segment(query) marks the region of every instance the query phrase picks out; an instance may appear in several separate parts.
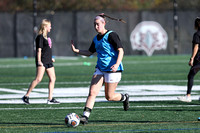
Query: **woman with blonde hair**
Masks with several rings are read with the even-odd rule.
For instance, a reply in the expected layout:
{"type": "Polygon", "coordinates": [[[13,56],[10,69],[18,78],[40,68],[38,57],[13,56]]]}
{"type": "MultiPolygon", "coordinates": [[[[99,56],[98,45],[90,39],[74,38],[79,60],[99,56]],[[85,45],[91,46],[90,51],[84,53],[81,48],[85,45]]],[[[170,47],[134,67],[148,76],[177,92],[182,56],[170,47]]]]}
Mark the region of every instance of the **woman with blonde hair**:
{"type": "Polygon", "coordinates": [[[35,58],[36,68],[36,76],[35,78],[30,85],[27,92],[22,98],[23,102],[26,104],[30,104],[29,101],[29,96],[32,90],[36,87],[38,83],[40,83],[42,79],[45,72],[45,70],[49,78],[49,84],[48,86],[49,90],[47,104],[57,104],[61,103],[59,102],[52,97],[56,78],[55,71],[53,64],[55,61],[52,57],[52,43],[50,37],[47,36],[51,29],[51,23],[49,20],[45,19],[43,19],[41,24],[40,25],[39,31],[37,36],[35,40],[36,44],[36,54],[35,58]]]}

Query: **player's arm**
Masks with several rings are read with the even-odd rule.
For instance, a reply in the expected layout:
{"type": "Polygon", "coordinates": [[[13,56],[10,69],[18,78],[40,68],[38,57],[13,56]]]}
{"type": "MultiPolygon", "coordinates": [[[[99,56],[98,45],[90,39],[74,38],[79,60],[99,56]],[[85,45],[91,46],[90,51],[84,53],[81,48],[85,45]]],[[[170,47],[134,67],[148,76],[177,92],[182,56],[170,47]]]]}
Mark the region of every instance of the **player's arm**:
{"type": "Polygon", "coordinates": [[[119,66],[122,61],[124,53],[124,52],[123,48],[118,48],[118,56],[116,64],[119,66]]]}
{"type": "Polygon", "coordinates": [[[73,41],[71,41],[71,47],[73,52],[81,55],[88,56],[92,55],[93,53],[88,50],[80,50],[76,48],[75,47],[73,41]]]}
{"type": "Polygon", "coordinates": [[[41,60],[41,53],[42,49],[40,48],[38,48],[37,55],[38,60],[38,64],[39,66],[43,66],[43,64],[41,60]]]}
{"type": "Polygon", "coordinates": [[[112,66],[111,65],[111,69],[114,71],[112,72],[116,72],[119,66],[122,61],[124,53],[124,52],[123,48],[118,48],[118,57],[116,62],[117,63],[112,66]]]}
{"type": "Polygon", "coordinates": [[[52,62],[55,62],[55,58],[52,58],[52,62]]]}
{"type": "Polygon", "coordinates": [[[195,44],[194,47],[192,55],[190,59],[189,64],[191,66],[193,66],[194,57],[195,57],[197,53],[199,48],[199,44],[195,44]]]}
{"type": "Polygon", "coordinates": [[[116,62],[117,63],[112,66],[111,67],[112,71],[115,72],[116,72],[119,66],[122,61],[124,53],[123,47],[120,40],[119,36],[114,32],[111,32],[109,35],[108,40],[112,46],[113,46],[116,51],[118,51],[118,56],[116,62]]]}

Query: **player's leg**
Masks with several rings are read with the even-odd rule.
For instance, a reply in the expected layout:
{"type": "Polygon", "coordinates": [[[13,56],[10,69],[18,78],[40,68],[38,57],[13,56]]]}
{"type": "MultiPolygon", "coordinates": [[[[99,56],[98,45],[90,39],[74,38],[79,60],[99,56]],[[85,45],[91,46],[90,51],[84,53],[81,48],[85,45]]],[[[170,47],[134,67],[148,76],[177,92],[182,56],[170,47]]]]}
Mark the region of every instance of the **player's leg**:
{"type": "Polygon", "coordinates": [[[186,95],[189,96],[191,95],[192,86],[193,86],[194,77],[196,74],[194,70],[195,69],[191,69],[187,77],[188,79],[187,87],[187,91],[186,95]]]}
{"type": "Polygon", "coordinates": [[[129,96],[128,94],[124,94],[118,93],[115,92],[118,84],[121,79],[121,72],[116,72],[118,73],[104,73],[105,81],[105,96],[108,101],[123,101],[124,109],[126,112],[129,108],[129,96]]]}
{"type": "Polygon", "coordinates": [[[48,86],[49,90],[47,103],[50,104],[58,104],[61,102],[57,101],[54,97],[53,99],[53,92],[55,84],[56,78],[55,72],[55,68],[53,67],[46,69],[46,72],[49,78],[49,85],[48,86]]]}
{"type": "Polygon", "coordinates": [[[40,83],[43,77],[45,71],[45,67],[41,66],[38,66],[36,70],[36,77],[35,78],[30,85],[27,92],[24,96],[23,98],[22,96],[22,99],[25,104],[29,104],[29,96],[32,90],[36,87],[38,83],[40,83]]]}
{"type": "Polygon", "coordinates": [[[200,63],[199,65],[192,67],[189,72],[188,77],[187,91],[187,96],[190,96],[191,94],[192,87],[193,85],[194,77],[200,69],[200,63]]]}
{"type": "Polygon", "coordinates": [[[80,118],[80,122],[83,124],[87,124],[88,123],[88,119],[93,108],[95,101],[96,97],[98,94],[102,86],[104,81],[103,80],[103,75],[93,75],[91,82],[89,93],[88,97],[87,98],[83,114],[84,115],[80,118]]]}
{"type": "Polygon", "coordinates": [[[31,91],[38,85],[36,84],[39,84],[42,80],[45,70],[45,67],[41,66],[40,66],[38,67],[37,68],[37,72],[36,77],[32,82],[30,85],[26,95],[24,96],[29,96],[31,91]]]}
{"type": "Polygon", "coordinates": [[[191,68],[188,74],[187,90],[187,92],[185,96],[176,97],[178,98],[178,100],[185,102],[191,102],[192,101],[191,98],[191,92],[193,85],[194,77],[200,69],[200,65],[196,65],[192,67],[191,68]]]}
{"type": "Polygon", "coordinates": [[[126,94],[116,93],[115,91],[117,87],[118,83],[105,83],[105,96],[108,101],[123,101],[124,110],[127,111],[129,108],[129,96],[126,92],[126,94]]]}
{"type": "Polygon", "coordinates": [[[92,109],[94,105],[96,97],[98,94],[103,84],[103,75],[94,75],[91,82],[89,93],[86,103],[86,104],[85,106],[92,109]]]}
{"type": "Polygon", "coordinates": [[[116,87],[117,89],[118,82],[116,83],[105,83],[105,98],[109,101],[120,101],[122,97],[123,96],[119,93],[115,93],[116,87]]]}

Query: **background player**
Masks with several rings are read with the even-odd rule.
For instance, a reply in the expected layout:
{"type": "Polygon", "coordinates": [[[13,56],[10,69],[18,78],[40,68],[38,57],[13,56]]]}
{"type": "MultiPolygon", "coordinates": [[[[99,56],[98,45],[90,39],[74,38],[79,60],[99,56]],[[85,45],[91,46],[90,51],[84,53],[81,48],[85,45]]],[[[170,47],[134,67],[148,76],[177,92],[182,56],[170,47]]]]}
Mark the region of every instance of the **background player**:
{"type": "MultiPolygon", "coordinates": [[[[106,22],[105,17],[108,17],[115,20],[119,20],[110,17],[104,14],[99,14],[101,15],[96,16],[94,20],[94,27],[98,34],[95,36],[89,49],[87,50],[82,50],[76,49],[72,40],[72,44],[71,44],[73,52],[74,52],[81,55],[89,56],[96,52],[97,52],[97,56],[98,58],[96,68],[91,81],[89,93],[85,106],[82,118],[81,119],[81,123],[84,124],[88,123],[88,119],[93,108],[95,101],[95,99],[103,85],[104,83],[105,85],[105,96],[108,101],[123,101],[124,110],[127,111],[129,108],[129,96],[130,95],[126,94],[115,93],[115,91],[119,81],[121,80],[121,74],[123,70],[122,60],[123,58],[124,52],[123,47],[120,40],[118,36],[115,32],[108,30],[105,28],[106,22]]],[[[119,21],[123,21],[120,18],[119,21]]]]}
{"type": "Polygon", "coordinates": [[[191,92],[193,84],[194,77],[200,69],[200,47],[199,49],[200,45],[200,19],[198,16],[195,20],[194,25],[194,27],[196,31],[193,36],[192,47],[192,55],[189,61],[189,65],[191,66],[188,76],[187,92],[186,96],[184,96],[176,97],[181,101],[185,102],[189,102],[193,101],[191,99],[191,92]]]}
{"type": "Polygon", "coordinates": [[[48,86],[49,90],[49,94],[47,102],[49,104],[59,104],[59,102],[54,99],[52,95],[53,95],[53,92],[56,78],[55,71],[54,67],[52,62],[56,62],[54,61],[56,60],[52,59],[52,44],[51,39],[46,35],[50,32],[51,28],[51,23],[49,20],[45,19],[43,19],[39,29],[38,35],[36,38],[36,55],[35,59],[36,63],[36,76],[35,78],[30,85],[27,92],[22,98],[23,102],[26,104],[30,104],[29,101],[29,96],[31,92],[42,79],[45,72],[45,70],[49,78],[49,84],[48,86]]]}

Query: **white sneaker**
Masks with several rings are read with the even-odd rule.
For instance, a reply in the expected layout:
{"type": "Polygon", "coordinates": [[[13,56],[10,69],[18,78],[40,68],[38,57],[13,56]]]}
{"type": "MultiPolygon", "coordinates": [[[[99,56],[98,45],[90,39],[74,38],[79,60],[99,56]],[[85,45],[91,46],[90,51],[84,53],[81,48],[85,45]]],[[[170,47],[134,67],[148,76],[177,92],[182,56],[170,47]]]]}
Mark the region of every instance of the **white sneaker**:
{"type": "Polygon", "coordinates": [[[47,104],[59,104],[61,103],[54,98],[51,99],[53,100],[47,100],[47,104]]]}
{"type": "Polygon", "coordinates": [[[192,102],[191,97],[185,96],[179,96],[181,97],[177,97],[177,99],[183,102],[191,102],[191,100],[192,102]]]}

